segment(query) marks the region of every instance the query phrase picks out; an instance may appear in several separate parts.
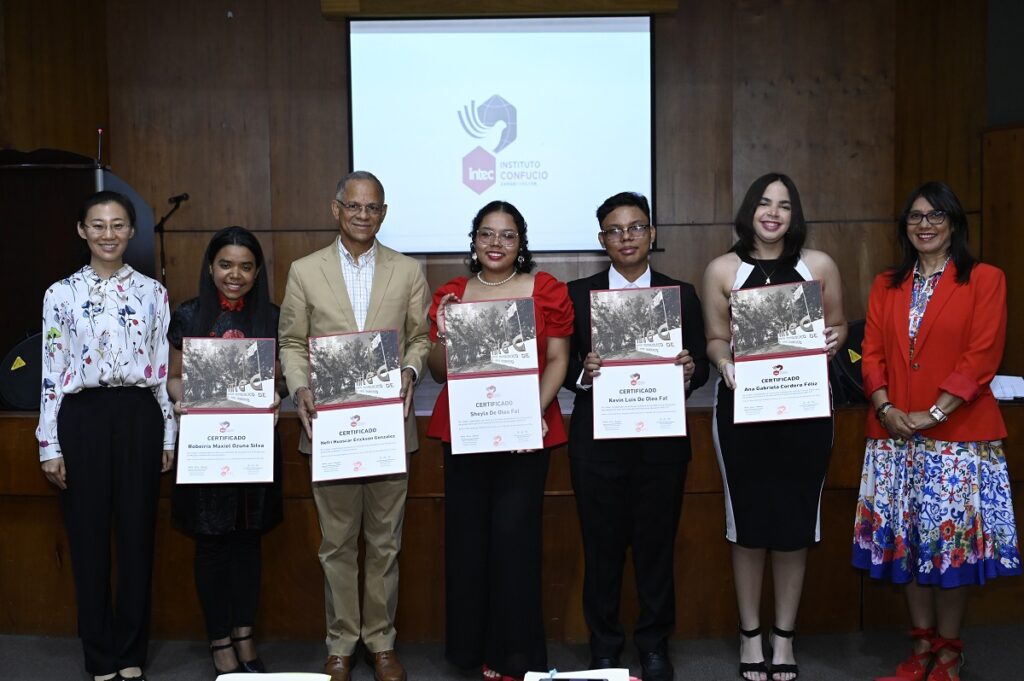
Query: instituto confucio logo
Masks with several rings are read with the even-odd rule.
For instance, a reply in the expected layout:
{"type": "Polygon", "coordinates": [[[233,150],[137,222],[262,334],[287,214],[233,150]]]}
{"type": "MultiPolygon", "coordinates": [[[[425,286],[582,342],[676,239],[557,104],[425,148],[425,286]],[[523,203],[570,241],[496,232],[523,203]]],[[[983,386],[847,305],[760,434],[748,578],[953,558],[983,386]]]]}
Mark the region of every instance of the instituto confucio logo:
{"type": "Polygon", "coordinates": [[[350,424],[350,428],[354,428],[359,424],[360,420],[360,415],[356,414],[351,417],[350,424]]]}
{"type": "Polygon", "coordinates": [[[493,446],[496,447],[500,446],[502,439],[501,435],[495,435],[492,442],[493,446]]]}
{"type": "Polygon", "coordinates": [[[230,428],[230,421],[223,421],[218,424],[218,429],[220,433],[224,433],[229,432],[230,428]]]}
{"type": "Polygon", "coordinates": [[[220,470],[220,475],[221,477],[225,477],[230,474],[231,470],[230,466],[226,465],[224,465],[220,470]]]}
{"type": "Polygon", "coordinates": [[[491,139],[500,128],[498,140],[490,150],[478,145],[462,158],[462,182],[476,194],[482,194],[496,184],[504,186],[534,186],[548,179],[548,171],[543,168],[540,160],[509,159],[506,154],[499,162],[496,156],[517,140],[518,132],[517,119],[518,115],[517,108],[498,94],[494,94],[478,105],[474,99],[457,111],[460,124],[465,133],[475,140],[491,139]]]}
{"type": "Polygon", "coordinates": [[[782,364],[772,365],[772,376],[779,376],[782,372],[784,368],[782,364]]]}
{"type": "Polygon", "coordinates": [[[496,388],[494,385],[490,385],[485,388],[486,394],[486,399],[494,399],[496,392],[496,388]]]}
{"type": "Polygon", "coordinates": [[[645,422],[641,420],[636,423],[635,427],[635,431],[639,433],[644,431],[646,428],[645,422]]]}
{"type": "Polygon", "coordinates": [[[640,374],[638,373],[633,373],[630,377],[630,385],[632,386],[636,386],[640,381],[640,374]]]}

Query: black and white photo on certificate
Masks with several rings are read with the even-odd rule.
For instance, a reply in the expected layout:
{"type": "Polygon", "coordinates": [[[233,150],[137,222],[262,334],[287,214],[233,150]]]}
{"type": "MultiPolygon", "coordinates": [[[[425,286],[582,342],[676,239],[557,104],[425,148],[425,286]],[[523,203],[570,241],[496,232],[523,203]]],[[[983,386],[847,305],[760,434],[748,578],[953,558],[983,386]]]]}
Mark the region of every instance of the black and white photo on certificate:
{"type": "Polygon", "coordinates": [[[188,409],[236,409],[269,407],[273,404],[275,381],[275,339],[220,338],[184,338],[182,353],[182,372],[183,392],[181,407],[188,409]]]}
{"type": "Polygon", "coordinates": [[[627,289],[591,291],[591,307],[592,349],[605,360],[621,360],[675,357],[682,348],[680,290],[677,286],[667,287],[627,289]]]}
{"type": "Polygon", "coordinates": [[[379,399],[391,399],[399,396],[401,389],[401,372],[397,330],[380,330],[314,337],[309,339],[309,362],[310,380],[314,401],[318,405],[338,404],[379,399]]]}
{"type": "Polygon", "coordinates": [[[446,331],[447,371],[453,374],[516,370],[537,368],[536,324],[533,300],[528,298],[519,299],[475,302],[449,305],[445,313],[446,331]]]}
{"type": "Polygon", "coordinates": [[[826,346],[824,332],[825,326],[821,286],[818,281],[801,282],[732,291],[731,300],[731,322],[735,357],[754,356],[801,351],[811,349],[822,349],[826,346]]]}

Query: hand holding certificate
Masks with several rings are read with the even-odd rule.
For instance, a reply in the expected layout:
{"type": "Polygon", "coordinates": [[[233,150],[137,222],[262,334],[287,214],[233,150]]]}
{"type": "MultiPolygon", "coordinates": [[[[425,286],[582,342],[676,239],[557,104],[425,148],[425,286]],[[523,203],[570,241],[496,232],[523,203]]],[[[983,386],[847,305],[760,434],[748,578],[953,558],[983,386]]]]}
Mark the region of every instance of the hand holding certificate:
{"type": "Polygon", "coordinates": [[[182,352],[182,415],[180,424],[177,480],[180,484],[251,482],[271,482],[273,478],[273,440],[275,392],[275,341],[271,339],[221,338],[184,338],[182,352]]]}
{"type": "Polygon", "coordinates": [[[676,361],[682,350],[680,291],[678,286],[665,287],[591,291],[592,348],[601,358],[601,370],[593,382],[594,439],[686,436],[685,401],[685,369],[676,361]]]}
{"type": "Polygon", "coordinates": [[[735,398],[734,423],[743,423],[825,417],[832,414],[828,380],[828,362],[821,285],[816,280],[796,283],[753,288],[733,291],[731,301],[733,344],[735,360],[735,398]]]}
{"type": "Polygon", "coordinates": [[[446,312],[446,355],[450,420],[453,454],[541,449],[543,444],[539,391],[538,357],[534,303],[530,298],[448,304],[446,312]]]}
{"type": "Polygon", "coordinates": [[[402,382],[397,330],[390,329],[314,337],[309,339],[310,384],[318,415],[312,423],[312,478],[313,482],[401,473],[406,472],[404,407],[401,392],[402,382]]]}

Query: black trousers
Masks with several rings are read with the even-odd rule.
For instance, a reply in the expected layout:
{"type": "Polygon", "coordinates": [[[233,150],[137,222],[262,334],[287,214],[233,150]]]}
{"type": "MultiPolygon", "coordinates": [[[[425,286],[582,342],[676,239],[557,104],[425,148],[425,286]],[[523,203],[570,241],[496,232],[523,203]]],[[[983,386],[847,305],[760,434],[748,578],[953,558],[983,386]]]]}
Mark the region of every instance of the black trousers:
{"type": "Polygon", "coordinates": [[[503,674],[521,678],[527,671],[547,670],[546,642],[542,609],[542,529],[543,495],[550,457],[548,450],[527,454],[507,453],[452,455],[450,444],[444,444],[445,498],[446,632],[445,654],[450,663],[464,669],[485,665],[503,674]]]}
{"type": "Polygon", "coordinates": [[[68,535],[78,606],[78,627],[83,646],[87,671],[94,675],[110,674],[122,668],[145,665],[149,633],[151,573],[164,426],[161,410],[151,390],[144,388],[95,388],[64,397],[58,413],[58,434],[67,473],[67,488],[59,494],[68,535]],[[117,579],[115,590],[111,593],[111,533],[116,541],[117,579]]]}
{"type": "Polygon", "coordinates": [[[196,587],[206,624],[208,639],[212,641],[229,637],[232,628],[253,627],[258,606],[261,572],[261,533],[256,530],[239,530],[220,535],[196,535],[194,569],[196,587]]]}
{"type": "Polygon", "coordinates": [[[617,657],[623,648],[625,638],[619,615],[626,549],[631,547],[640,611],[632,636],[639,653],[666,652],[668,639],[675,627],[674,546],[680,515],[688,462],[646,463],[624,451],[624,457],[614,461],[593,461],[577,458],[570,458],[571,474],[584,544],[585,569],[583,592],[583,610],[591,635],[590,645],[592,657],[617,657]]]}

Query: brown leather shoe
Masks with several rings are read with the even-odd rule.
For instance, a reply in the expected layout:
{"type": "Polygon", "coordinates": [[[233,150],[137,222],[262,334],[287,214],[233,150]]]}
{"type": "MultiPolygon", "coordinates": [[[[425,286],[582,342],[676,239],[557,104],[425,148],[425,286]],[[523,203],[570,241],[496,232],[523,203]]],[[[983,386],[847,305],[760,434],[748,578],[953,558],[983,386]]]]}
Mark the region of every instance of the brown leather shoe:
{"type": "Polygon", "coordinates": [[[323,669],[323,673],[329,675],[332,681],[350,681],[351,672],[354,662],[352,655],[345,656],[329,655],[323,669]]]}
{"type": "Polygon", "coordinates": [[[394,650],[388,650],[375,653],[367,653],[367,662],[372,662],[374,669],[374,677],[375,681],[406,681],[407,675],[404,669],[398,659],[394,650]]]}

